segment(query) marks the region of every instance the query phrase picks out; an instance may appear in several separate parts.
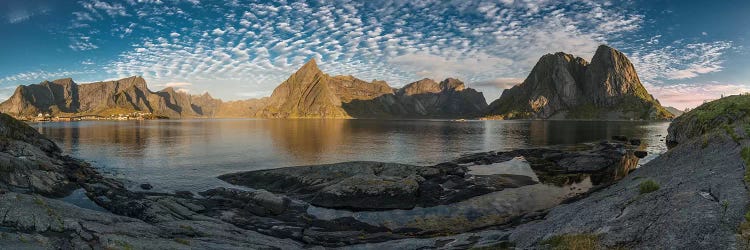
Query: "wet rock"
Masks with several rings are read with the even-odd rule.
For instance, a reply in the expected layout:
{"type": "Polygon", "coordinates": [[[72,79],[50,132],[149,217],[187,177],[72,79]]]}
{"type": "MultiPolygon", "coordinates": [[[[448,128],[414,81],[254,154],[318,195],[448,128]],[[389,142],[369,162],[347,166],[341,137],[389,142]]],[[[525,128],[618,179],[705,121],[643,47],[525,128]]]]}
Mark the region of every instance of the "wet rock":
{"type": "Polygon", "coordinates": [[[494,176],[490,182],[488,178],[477,178],[465,175],[466,167],[453,164],[444,164],[436,166],[417,166],[400,164],[373,162],[347,162],[334,164],[293,167],[223,175],[218,178],[231,183],[288,195],[321,207],[350,209],[354,211],[363,210],[408,209],[418,206],[432,206],[449,203],[508,188],[534,184],[536,182],[525,176],[513,175],[494,176]]]}
{"type": "Polygon", "coordinates": [[[141,189],[146,190],[150,190],[154,187],[152,185],[148,183],[143,183],[145,184],[141,184],[140,187],[141,189]]]}
{"type": "Polygon", "coordinates": [[[642,142],[641,139],[631,139],[630,142],[630,144],[636,146],[640,146],[642,142]]]}
{"type": "Polygon", "coordinates": [[[649,154],[645,151],[643,151],[637,150],[639,151],[634,151],[634,155],[639,158],[643,158],[647,156],[649,154]]]}
{"type": "Polygon", "coordinates": [[[615,141],[628,142],[628,138],[626,136],[620,135],[614,135],[616,136],[612,136],[611,139],[615,141]]]}
{"type": "Polygon", "coordinates": [[[189,191],[179,190],[174,192],[177,197],[186,198],[191,198],[195,195],[193,193],[189,191]]]}

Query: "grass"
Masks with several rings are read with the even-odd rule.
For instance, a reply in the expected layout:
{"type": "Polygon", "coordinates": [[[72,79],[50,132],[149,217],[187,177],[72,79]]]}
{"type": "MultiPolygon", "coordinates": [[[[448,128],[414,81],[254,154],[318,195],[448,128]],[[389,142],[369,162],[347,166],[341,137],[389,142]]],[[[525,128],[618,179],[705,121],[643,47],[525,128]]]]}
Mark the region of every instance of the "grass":
{"type": "Polygon", "coordinates": [[[602,112],[600,108],[597,107],[593,104],[583,104],[570,110],[567,115],[567,118],[572,119],[595,119],[600,117],[602,112]]]}
{"type": "Polygon", "coordinates": [[[741,157],[745,163],[745,172],[744,179],[746,183],[750,183],[750,147],[744,147],[741,152],[741,157]]]}
{"type": "MultiPolygon", "coordinates": [[[[705,134],[712,131],[717,128],[724,127],[736,121],[741,120],[750,114],[750,96],[742,95],[734,95],[710,102],[704,104],[696,108],[680,117],[681,121],[693,123],[693,126],[699,129],[701,134],[705,134]]],[[[750,131],[750,128],[746,127],[746,131],[750,131]]]]}
{"type": "Polygon", "coordinates": [[[554,236],[542,242],[543,245],[549,245],[550,248],[556,250],[585,250],[594,249],[598,248],[599,243],[599,239],[597,235],[591,234],[566,234],[562,235],[554,236]]]}
{"type": "Polygon", "coordinates": [[[641,182],[639,185],[639,190],[640,194],[644,194],[653,192],[658,190],[660,187],[658,183],[652,180],[648,180],[641,182]]]}
{"type": "Polygon", "coordinates": [[[738,136],[735,132],[733,127],[728,124],[724,124],[723,127],[726,132],[732,139],[735,143],[739,144],[742,138],[738,136]]]}
{"type": "Polygon", "coordinates": [[[702,135],[702,141],[701,148],[703,149],[707,148],[709,144],[709,140],[708,136],[704,135],[702,135]]]}

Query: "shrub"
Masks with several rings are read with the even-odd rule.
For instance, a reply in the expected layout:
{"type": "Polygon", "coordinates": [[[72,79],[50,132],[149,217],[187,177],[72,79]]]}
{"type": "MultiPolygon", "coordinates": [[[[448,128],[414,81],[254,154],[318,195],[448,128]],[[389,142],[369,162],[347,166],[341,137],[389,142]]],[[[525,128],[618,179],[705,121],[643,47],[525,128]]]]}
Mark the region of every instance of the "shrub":
{"type": "Polygon", "coordinates": [[[659,184],[652,180],[648,180],[641,182],[639,185],[640,194],[643,194],[653,192],[659,189],[660,188],[659,184]]]}
{"type": "Polygon", "coordinates": [[[598,246],[598,236],[591,234],[566,234],[562,235],[554,236],[545,241],[541,244],[549,245],[551,249],[560,250],[583,250],[596,249],[598,246]]]}

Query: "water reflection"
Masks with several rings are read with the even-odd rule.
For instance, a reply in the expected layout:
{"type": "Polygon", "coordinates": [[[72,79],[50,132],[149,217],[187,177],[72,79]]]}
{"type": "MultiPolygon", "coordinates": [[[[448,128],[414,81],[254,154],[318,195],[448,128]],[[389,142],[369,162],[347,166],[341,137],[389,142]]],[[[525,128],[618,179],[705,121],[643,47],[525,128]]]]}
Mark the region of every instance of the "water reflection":
{"type": "Polygon", "coordinates": [[[479,121],[459,122],[440,120],[409,120],[389,121],[367,120],[275,120],[227,119],[220,120],[91,121],[56,123],[39,123],[32,125],[57,142],[65,152],[92,162],[99,168],[138,183],[149,182],[158,190],[202,190],[225,184],[213,177],[221,174],[240,171],[358,160],[382,161],[415,164],[434,164],[454,159],[463,154],[488,151],[500,151],[560,144],[570,144],[603,140],[615,135],[643,138],[652,153],[667,150],[661,141],[669,123],[569,121],[479,121]]]}

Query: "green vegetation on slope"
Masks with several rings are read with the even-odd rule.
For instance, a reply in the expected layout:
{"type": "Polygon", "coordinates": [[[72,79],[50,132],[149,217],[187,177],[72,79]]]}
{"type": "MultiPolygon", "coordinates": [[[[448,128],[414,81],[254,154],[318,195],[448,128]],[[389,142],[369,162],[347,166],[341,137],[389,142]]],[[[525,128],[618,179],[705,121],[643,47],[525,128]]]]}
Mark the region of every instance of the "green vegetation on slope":
{"type": "Polygon", "coordinates": [[[660,187],[658,183],[652,180],[648,180],[641,182],[639,185],[639,190],[640,194],[644,194],[653,192],[658,190],[660,187]]]}
{"type": "Polygon", "coordinates": [[[750,96],[746,95],[734,95],[710,102],[704,104],[687,113],[683,114],[680,118],[681,121],[689,122],[693,123],[691,125],[699,130],[701,135],[723,126],[729,124],[746,117],[750,112],[750,96]]]}

